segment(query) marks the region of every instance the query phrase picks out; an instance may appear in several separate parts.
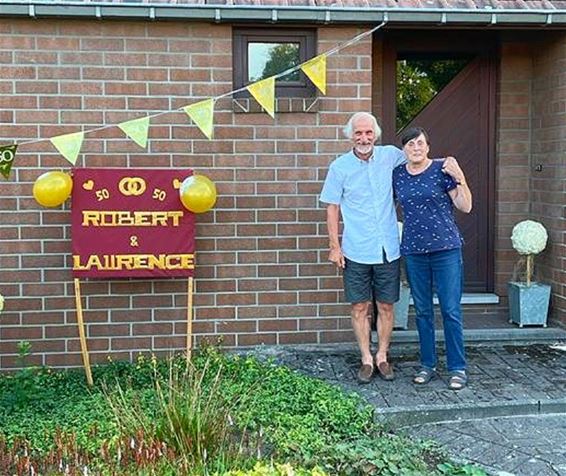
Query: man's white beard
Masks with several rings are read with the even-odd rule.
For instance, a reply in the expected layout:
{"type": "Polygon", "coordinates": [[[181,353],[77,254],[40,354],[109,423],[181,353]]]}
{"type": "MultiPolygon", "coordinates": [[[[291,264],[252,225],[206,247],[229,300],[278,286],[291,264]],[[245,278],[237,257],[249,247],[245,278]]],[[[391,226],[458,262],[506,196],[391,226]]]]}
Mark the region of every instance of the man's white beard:
{"type": "Polygon", "coordinates": [[[366,155],[373,151],[373,146],[372,144],[368,144],[366,145],[357,145],[355,146],[355,150],[359,153],[363,155],[366,155]]]}

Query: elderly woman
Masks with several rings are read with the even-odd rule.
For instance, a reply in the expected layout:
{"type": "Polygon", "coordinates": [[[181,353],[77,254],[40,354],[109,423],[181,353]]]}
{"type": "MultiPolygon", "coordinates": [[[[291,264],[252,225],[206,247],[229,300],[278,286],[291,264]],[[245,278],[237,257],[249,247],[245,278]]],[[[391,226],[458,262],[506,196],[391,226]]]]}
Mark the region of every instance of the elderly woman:
{"type": "Polygon", "coordinates": [[[419,335],[421,368],[413,379],[415,384],[427,384],[436,374],[437,358],[436,354],[433,297],[434,286],[439,299],[444,328],[449,388],[460,391],[467,383],[462,314],[460,303],[462,292],[463,268],[461,248],[463,241],[454,219],[453,206],[465,213],[470,213],[472,206],[472,198],[463,172],[455,161],[431,160],[428,155],[430,149],[428,135],[424,129],[415,127],[407,130],[402,137],[403,148],[408,162],[394,169],[393,178],[394,192],[403,212],[404,228],[400,252],[405,258],[407,273],[416,312],[416,322],[419,335]]]}

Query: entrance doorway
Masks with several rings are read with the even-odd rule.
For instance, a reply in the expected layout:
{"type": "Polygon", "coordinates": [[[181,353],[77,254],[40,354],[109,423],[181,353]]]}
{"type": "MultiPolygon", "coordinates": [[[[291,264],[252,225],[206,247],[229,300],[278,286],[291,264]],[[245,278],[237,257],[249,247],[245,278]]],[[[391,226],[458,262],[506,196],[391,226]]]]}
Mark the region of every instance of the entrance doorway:
{"type": "Polygon", "coordinates": [[[465,268],[464,291],[470,293],[492,293],[494,286],[494,223],[495,201],[494,193],[495,87],[496,72],[495,63],[495,40],[483,34],[479,37],[470,32],[437,33],[426,31],[398,31],[382,33],[383,42],[374,42],[375,48],[383,48],[383,71],[375,74],[382,74],[383,94],[383,134],[382,143],[400,145],[400,136],[406,128],[419,125],[429,132],[431,143],[431,158],[455,156],[467,177],[473,196],[473,211],[469,214],[456,213],[458,224],[466,242],[463,249],[465,268]]]}

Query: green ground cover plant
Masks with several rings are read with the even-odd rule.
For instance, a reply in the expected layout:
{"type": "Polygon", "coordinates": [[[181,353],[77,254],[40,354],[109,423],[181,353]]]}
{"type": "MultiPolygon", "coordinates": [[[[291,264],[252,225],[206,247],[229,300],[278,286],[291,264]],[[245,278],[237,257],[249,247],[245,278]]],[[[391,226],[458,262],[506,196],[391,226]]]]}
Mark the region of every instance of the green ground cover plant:
{"type": "Polygon", "coordinates": [[[136,363],[114,362],[93,368],[94,388],[87,388],[82,370],[54,371],[44,368],[28,368],[13,374],[0,375],[0,475],[40,475],[79,474],[160,476],[205,475],[243,476],[405,475],[431,475],[484,474],[477,469],[453,464],[434,445],[414,442],[373,422],[373,409],[358,396],[273,363],[246,356],[226,355],[211,347],[195,354],[189,364],[182,356],[164,360],[140,356],[136,363]]]}

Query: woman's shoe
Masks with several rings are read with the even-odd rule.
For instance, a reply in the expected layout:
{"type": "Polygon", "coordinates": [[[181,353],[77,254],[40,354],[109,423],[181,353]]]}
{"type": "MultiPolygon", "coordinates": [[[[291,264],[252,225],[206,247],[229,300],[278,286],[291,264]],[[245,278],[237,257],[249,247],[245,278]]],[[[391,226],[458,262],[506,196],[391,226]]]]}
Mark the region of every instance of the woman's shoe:
{"type": "Polygon", "coordinates": [[[435,377],[436,373],[436,369],[432,369],[425,367],[421,367],[421,369],[417,372],[413,378],[413,383],[419,385],[423,385],[428,383],[435,377]]]}
{"type": "Polygon", "coordinates": [[[457,371],[450,372],[450,377],[448,383],[448,387],[452,390],[460,390],[464,388],[467,384],[468,379],[465,371],[461,370],[457,371]]]}

